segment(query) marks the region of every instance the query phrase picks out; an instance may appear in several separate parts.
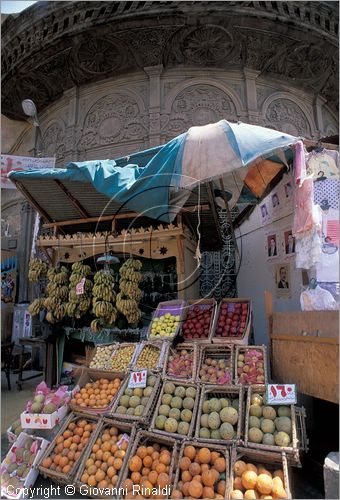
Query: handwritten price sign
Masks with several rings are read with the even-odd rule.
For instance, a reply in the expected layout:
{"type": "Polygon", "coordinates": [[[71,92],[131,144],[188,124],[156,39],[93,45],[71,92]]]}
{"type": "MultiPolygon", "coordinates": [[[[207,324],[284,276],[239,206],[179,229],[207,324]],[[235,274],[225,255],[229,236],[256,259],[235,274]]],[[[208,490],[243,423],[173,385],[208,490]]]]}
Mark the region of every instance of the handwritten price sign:
{"type": "Polygon", "coordinates": [[[292,404],[296,404],[296,388],[295,384],[268,384],[266,394],[266,403],[271,405],[292,404]]]}
{"type": "Polygon", "coordinates": [[[85,278],[83,278],[76,286],[76,295],[82,295],[84,294],[85,282],[85,278]]]}
{"type": "Polygon", "coordinates": [[[131,374],[128,386],[130,388],[144,388],[146,387],[147,377],[147,370],[141,370],[143,371],[134,372],[131,374]]]}

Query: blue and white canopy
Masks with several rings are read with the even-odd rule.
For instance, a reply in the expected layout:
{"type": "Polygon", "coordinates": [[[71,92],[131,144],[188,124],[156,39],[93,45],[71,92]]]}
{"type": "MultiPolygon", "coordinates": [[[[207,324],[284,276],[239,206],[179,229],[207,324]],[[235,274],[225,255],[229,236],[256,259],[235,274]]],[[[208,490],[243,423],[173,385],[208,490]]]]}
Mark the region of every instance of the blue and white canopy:
{"type": "Polygon", "coordinates": [[[245,188],[252,201],[259,201],[272,181],[283,168],[292,152],[289,147],[297,142],[299,138],[275,130],[243,123],[232,123],[222,119],[218,123],[194,127],[162,146],[132,155],[133,163],[112,160],[104,160],[70,163],[64,169],[58,168],[11,172],[8,177],[32,200],[37,197],[32,181],[39,180],[39,206],[43,205],[44,192],[48,197],[46,203],[49,207],[48,212],[53,220],[58,220],[53,214],[53,199],[52,184],[56,190],[56,196],[61,196],[54,182],[66,183],[71,196],[74,183],[89,183],[98,193],[128,209],[165,222],[171,222],[188,198],[192,190],[200,184],[221,179],[226,190],[232,193],[231,205],[236,202],[245,188]],[[147,163],[142,164],[138,162],[138,157],[150,157],[147,163]]]}

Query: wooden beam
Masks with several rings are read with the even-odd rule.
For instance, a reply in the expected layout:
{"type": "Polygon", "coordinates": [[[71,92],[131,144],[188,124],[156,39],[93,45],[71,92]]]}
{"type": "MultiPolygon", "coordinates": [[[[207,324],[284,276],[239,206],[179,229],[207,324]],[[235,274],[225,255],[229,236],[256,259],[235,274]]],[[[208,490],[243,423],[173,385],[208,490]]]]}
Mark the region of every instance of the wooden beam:
{"type": "MultiPolygon", "coordinates": [[[[133,212],[128,212],[130,213],[125,213],[106,216],[96,217],[90,217],[79,219],[75,219],[56,222],[48,224],[44,224],[43,227],[47,229],[55,226],[59,227],[63,226],[74,225],[99,222],[99,220],[104,222],[108,221],[131,218],[137,218],[140,214],[133,212]]],[[[193,212],[197,211],[199,207],[203,210],[209,210],[210,206],[206,204],[204,205],[197,205],[193,206],[183,207],[182,212],[193,212]]]]}
{"type": "Polygon", "coordinates": [[[303,142],[306,147],[306,148],[313,147],[317,148],[318,147],[327,149],[332,150],[339,150],[339,145],[331,144],[332,143],[327,143],[316,141],[305,139],[304,138],[303,142]]]}
{"type": "Polygon", "coordinates": [[[211,181],[210,183],[207,183],[207,191],[210,204],[210,207],[212,211],[214,220],[215,222],[219,240],[222,245],[222,239],[220,229],[220,225],[217,212],[216,209],[211,181]]]}
{"type": "Polygon", "coordinates": [[[325,337],[320,337],[308,335],[304,336],[297,336],[281,334],[273,334],[271,337],[272,340],[277,340],[297,342],[304,342],[304,343],[308,342],[324,344],[328,344],[339,345],[339,339],[337,338],[325,337]]]}
{"type": "Polygon", "coordinates": [[[89,216],[88,212],[85,209],[77,199],[70,192],[62,182],[57,179],[53,180],[58,186],[61,189],[71,202],[72,204],[80,214],[83,217],[88,218],[89,216]]]}

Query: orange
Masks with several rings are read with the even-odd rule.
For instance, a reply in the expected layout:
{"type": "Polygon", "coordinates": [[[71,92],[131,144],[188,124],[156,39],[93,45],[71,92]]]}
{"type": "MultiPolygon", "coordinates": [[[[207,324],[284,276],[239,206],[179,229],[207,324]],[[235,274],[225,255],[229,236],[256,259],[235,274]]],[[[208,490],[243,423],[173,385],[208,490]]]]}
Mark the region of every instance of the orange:
{"type": "MultiPolygon", "coordinates": [[[[204,471],[202,474],[202,481],[204,485],[208,487],[212,487],[214,484],[216,480],[216,477],[212,470],[207,470],[209,471],[204,471]]],[[[211,498],[209,497],[203,497],[206,498],[211,498]]]]}
{"type": "Polygon", "coordinates": [[[171,496],[172,499],[182,499],[183,497],[182,492],[180,490],[176,489],[177,490],[173,490],[171,496]]]}
{"type": "Polygon", "coordinates": [[[205,499],[214,499],[215,497],[215,493],[213,488],[211,487],[206,486],[203,488],[202,497],[205,499]]]}
{"type": "Polygon", "coordinates": [[[190,496],[194,498],[199,498],[202,496],[203,488],[202,484],[195,480],[194,480],[190,482],[189,485],[188,491],[190,496]]]}
{"type": "Polygon", "coordinates": [[[107,470],[107,475],[110,479],[115,475],[116,471],[114,467],[110,466],[107,470]]]}
{"type": "Polygon", "coordinates": [[[146,467],[143,467],[142,471],[141,472],[141,473],[143,477],[148,477],[149,472],[150,474],[151,469],[146,467]]]}
{"type": "Polygon", "coordinates": [[[223,480],[222,480],[218,482],[216,489],[218,494],[222,495],[224,499],[225,494],[226,484],[227,483],[223,480]]]}
{"type": "Polygon", "coordinates": [[[59,461],[59,465],[62,467],[66,466],[68,464],[69,460],[66,456],[62,456],[59,461]]]}
{"type": "Polygon", "coordinates": [[[104,453],[102,453],[102,457],[101,460],[105,461],[106,463],[108,459],[112,456],[110,451],[104,451],[104,453]]]}
{"type": "Polygon", "coordinates": [[[164,488],[170,484],[170,480],[169,475],[165,473],[160,473],[157,480],[157,484],[160,488],[164,488]]]}
{"type": "Polygon", "coordinates": [[[124,488],[127,492],[132,491],[133,487],[133,481],[131,479],[127,478],[122,484],[122,488],[124,488]]]}
{"type": "Polygon", "coordinates": [[[104,471],[100,469],[98,469],[95,475],[96,482],[97,480],[98,482],[103,480],[103,478],[104,480],[106,475],[104,471]]]}
{"type": "Polygon", "coordinates": [[[97,482],[94,475],[90,475],[88,478],[87,483],[89,486],[96,486],[97,482]]]}
{"type": "Polygon", "coordinates": [[[189,467],[189,471],[192,476],[199,475],[201,471],[201,469],[200,465],[196,462],[192,462],[189,467]]]}
{"type": "Polygon", "coordinates": [[[139,484],[141,479],[141,474],[138,472],[133,472],[131,475],[131,479],[134,484],[139,484]]]}
{"type": "Polygon", "coordinates": [[[158,473],[154,470],[152,470],[148,475],[148,479],[152,485],[156,485],[157,483],[158,473]]]}
{"type": "Polygon", "coordinates": [[[135,455],[134,458],[133,456],[129,462],[129,469],[133,472],[139,472],[142,468],[142,461],[139,457],[135,455]]]}
{"type": "Polygon", "coordinates": [[[58,436],[56,439],[56,444],[58,444],[63,443],[64,439],[64,437],[62,436],[58,436]]]}
{"type": "Polygon", "coordinates": [[[211,457],[211,453],[209,449],[204,447],[205,448],[200,448],[200,449],[197,454],[197,461],[201,464],[206,464],[210,463],[211,457]]]}
{"type": "Polygon", "coordinates": [[[186,446],[184,450],[184,456],[189,458],[191,461],[195,459],[196,453],[196,448],[195,450],[194,446],[188,445],[190,446],[186,446]]]}
{"type": "Polygon", "coordinates": [[[71,465],[67,464],[69,465],[65,465],[62,469],[62,471],[64,474],[68,474],[69,473],[71,469],[71,465]]]}
{"type": "Polygon", "coordinates": [[[191,464],[191,462],[190,458],[186,457],[182,457],[180,461],[179,462],[179,466],[182,471],[187,470],[188,470],[191,464]]]}
{"type": "Polygon", "coordinates": [[[114,462],[114,465],[115,469],[119,471],[121,468],[123,463],[121,458],[116,458],[114,462]]]}
{"type": "Polygon", "coordinates": [[[147,454],[151,456],[154,451],[154,450],[153,446],[148,446],[147,449],[147,454]]]}
{"type": "Polygon", "coordinates": [[[171,461],[171,455],[164,452],[162,452],[159,458],[160,463],[162,463],[166,465],[169,465],[171,461]]]}
{"type": "Polygon", "coordinates": [[[84,472],[81,477],[81,482],[86,484],[88,480],[89,476],[89,474],[85,472],[84,472]]]}
{"type": "Polygon", "coordinates": [[[50,467],[52,463],[52,459],[49,457],[45,458],[42,462],[42,466],[46,468],[50,468],[50,467]]]}
{"type": "Polygon", "coordinates": [[[95,474],[97,470],[97,469],[96,465],[93,464],[89,466],[88,465],[87,472],[90,475],[95,475],[95,474]]]}
{"type": "Polygon", "coordinates": [[[158,473],[165,473],[166,471],[166,466],[164,464],[160,463],[156,465],[156,468],[155,468],[158,473]]]}
{"type": "Polygon", "coordinates": [[[183,471],[181,477],[181,478],[183,482],[187,482],[191,481],[192,477],[192,476],[189,471],[183,471]]]}
{"type": "MultiPolygon", "coordinates": [[[[150,468],[153,462],[153,460],[151,456],[148,455],[144,457],[143,461],[143,465],[146,467],[150,468]]],[[[161,462],[161,458],[160,456],[160,460],[161,462]]],[[[162,463],[164,463],[163,461],[162,463]]]]}
{"type": "Polygon", "coordinates": [[[219,457],[221,458],[217,458],[213,463],[213,466],[217,471],[221,473],[225,472],[226,468],[226,463],[224,458],[223,457],[219,457]]]}

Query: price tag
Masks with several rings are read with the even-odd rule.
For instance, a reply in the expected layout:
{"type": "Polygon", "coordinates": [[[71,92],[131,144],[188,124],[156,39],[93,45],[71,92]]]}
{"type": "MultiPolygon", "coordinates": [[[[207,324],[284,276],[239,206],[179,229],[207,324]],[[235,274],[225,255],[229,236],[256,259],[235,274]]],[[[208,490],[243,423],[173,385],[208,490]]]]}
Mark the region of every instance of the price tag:
{"type": "Polygon", "coordinates": [[[128,443],[130,438],[130,436],[125,433],[124,433],[121,438],[117,443],[117,447],[120,449],[121,448],[123,443],[125,442],[128,443]]]}
{"type": "Polygon", "coordinates": [[[266,403],[271,405],[292,404],[296,404],[297,400],[296,399],[296,384],[268,384],[266,391],[266,403]]]}
{"type": "Polygon", "coordinates": [[[144,388],[146,387],[147,377],[147,370],[143,370],[141,371],[133,372],[130,377],[129,383],[128,386],[130,388],[144,388]]]}
{"type": "Polygon", "coordinates": [[[83,278],[76,286],[76,295],[80,295],[84,294],[85,278],[83,278]]]}

